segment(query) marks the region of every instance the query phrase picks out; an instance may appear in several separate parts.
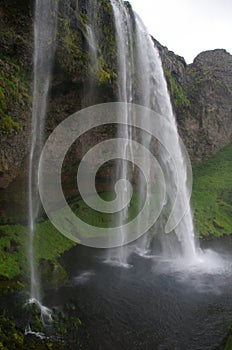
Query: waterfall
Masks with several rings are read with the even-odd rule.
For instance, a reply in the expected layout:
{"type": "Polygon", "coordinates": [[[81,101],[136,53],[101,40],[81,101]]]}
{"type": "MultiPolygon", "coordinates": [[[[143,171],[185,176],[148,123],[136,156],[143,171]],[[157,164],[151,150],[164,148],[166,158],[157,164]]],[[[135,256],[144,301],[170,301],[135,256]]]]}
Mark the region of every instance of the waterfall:
{"type": "MultiPolygon", "coordinates": [[[[159,147],[159,158],[166,176],[167,195],[167,199],[171,208],[174,206],[176,198],[176,192],[178,188],[182,196],[181,201],[177,210],[185,212],[184,217],[175,228],[174,232],[181,247],[181,255],[191,260],[195,260],[197,255],[195,241],[193,220],[190,207],[187,180],[187,165],[184,160],[179,139],[175,116],[173,112],[170,98],[166,82],[163,71],[162,64],[158,51],[141,20],[136,15],[136,41],[138,49],[143,54],[137,55],[140,67],[142,68],[137,71],[141,72],[140,79],[142,83],[142,99],[141,103],[160,114],[167,119],[172,126],[172,133],[170,134],[167,130],[163,129],[163,136],[165,141],[165,145],[170,145],[174,151],[177,160],[174,166],[169,154],[159,147]],[[178,179],[175,178],[175,166],[178,171],[178,179]]],[[[174,246],[173,257],[177,257],[178,252],[174,246]]],[[[170,253],[164,250],[164,254],[170,253]]]]}
{"type": "MultiPolygon", "coordinates": [[[[181,149],[175,116],[173,112],[169,95],[158,50],[140,19],[136,15],[136,30],[137,32],[136,39],[137,46],[142,55],[137,55],[141,69],[137,70],[140,72],[140,80],[142,85],[141,89],[142,93],[142,99],[141,103],[159,113],[164,117],[166,117],[172,126],[172,134],[169,134],[164,128],[163,135],[166,145],[170,145],[174,151],[177,161],[174,167],[169,155],[160,146],[159,151],[159,157],[165,173],[166,177],[167,195],[171,209],[174,205],[176,191],[178,188],[182,195],[182,199],[179,210],[183,212],[186,207],[186,214],[177,226],[175,227],[174,232],[181,247],[181,254],[189,259],[195,260],[196,256],[196,250],[193,221],[190,204],[188,200],[187,173],[187,165],[185,164],[181,149]],[[178,169],[179,179],[175,179],[175,167],[178,169]]],[[[178,252],[175,245],[172,252],[172,256],[176,257],[178,252]]],[[[164,246],[165,238],[163,240],[164,255],[170,254],[164,246]]]]}
{"type": "MultiPolygon", "coordinates": [[[[47,100],[51,78],[55,45],[56,28],[57,22],[58,0],[36,0],[35,7],[34,36],[34,71],[33,94],[32,128],[31,133],[31,145],[29,159],[29,180],[28,184],[29,196],[29,228],[30,232],[29,251],[30,273],[30,282],[31,288],[30,293],[31,301],[36,301],[37,305],[40,305],[41,298],[40,283],[38,273],[36,268],[34,240],[35,234],[35,224],[38,214],[40,206],[40,202],[38,190],[38,167],[40,154],[43,146],[46,113],[47,109],[47,100]]],[[[46,311],[46,308],[41,308],[41,310],[46,311]]]]}
{"type": "Polygon", "coordinates": [[[88,25],[86,25],[87,34],[87,38],[89,46],[89,48],[91,55],[90,63],[97,68],[96,70],[98,70],[98,64],[97,52],[97,48],[96,44],[95,35],[93,29],[88,25]]]}
{"type": "MultiPolygon", "coordinates": [[[[174,113],[173,112],[171,102],[158,51],[150,35],[138,15],[133,12],[129,5],[120,0],[111,0],[115,20],[118,64],[118,97],[119,101],[137,103],[157,112],[167,119],[172,126],[172,131],[171,135],[167,130],[163,129],[165,144],[171,146],[175,153],[177,161],[175,165],[170,157],[160,144],[158,147],[159,159],[162,165],[165,176],[167,188],[167,207],[172,209],[175,203],[177,189],[181,192],[182,200],[177,210],[182,211],[186,209],[185,214],[182,220],[168,237],[164,235],[161,239],[164,252],[163,253],[176,258],[179,254],[193,260],[196,258],[197,252],[195,243],[193,219],[191,212],[191,208],[188,200],[187,173],[187,166],[184,162],[174,113]],[[168,251],[165,241],[170,240],[175,236],[175,243],[172,248],[172,252],[168,251]],[[177,169],[179,174],[178,178],[175,177],[175,169],[177,169]]],[[[129,167],[128,162],[123,162],[118,164],[118,177],[131,181],[133,173],[129,167]]],[[[127,262],[127,248],[123,247],[118,249],[118,253],[110,252],[111,259],[118,260],[120,264],[125,265],[127,262]]],[[[128,207],[124,209],[125,210],[117,215],[117,225],[121,228],[122,244],[127,233],[122,227],[128,215],[128,207]]],[[[118,135],[129,140],[137,134],[129,126],[125,127],[119,127],[118,135]]],[[[145,185],[140,174],[137,183],[139,201],[138,208],[142,205],[143,196],[145,191],[145,185]]],[[[150,149],[151,137],[149,134],[143,133],[140,137],[140,142],[150,149]]],[[[145,253],[149,246],[151,238],[147,235],[143,237],[140,249],[145,253]]],[[[152,164],[142,159],[142,166],[149,170],[152,178],[152,164]]],[[[126,145],[124,151],[125,154],[129,154],[133,157],[134,150],[126,145]]],[[[126,122],[134,119],[129,110],[124,117],[126,122]]],[[[152,200],[152,193],[147,193],[148,200],[152,200]]]]}
{"type": "MultiPolygon", "coordinates": [[[[133,101],[133,81],[134,59],[133,36],[133,28],[130,14],[123,2],[115,0],[111,0],[111,4],[113,9],[115,26],[117,51],[118,77],[117,87],[118,91],[118,101],[132,103],[133,101]]],[[[119,227],[122,246],[116,250],[109,252],[107,261],[114,264],[118,264],[122,266],[129,267],[127,263],[127,247],[123,246],[127,233],[127,232],[124,226],[128,217],[128,213],[129,205],[124,208],[125,209],[116,213],[116,226],[119,227]]],[[[124,159],[127,156],[132,159],[134,150],[129,142],[132,137],[132,129],[127,124],[127,127],[123,126],[119,126],[117,136],[118,138],[122,137],[129,141],[123,146],[122,154],[124,154],[124,159]]],[[[126,179],[131,181],[133,173],[128,166],[128,162],[121,161],[117,163],[116,175],[117,179],[126,179]]],[[[122,196],[122,202],[125,204],[128,190],[126,182],[122,196]]],[[[124,119],[125,123],[129,123],[131,116],[130,110],[125,112],[124,119]]],[[[122,147],[119,140],[118,147],[122,147]]]]}

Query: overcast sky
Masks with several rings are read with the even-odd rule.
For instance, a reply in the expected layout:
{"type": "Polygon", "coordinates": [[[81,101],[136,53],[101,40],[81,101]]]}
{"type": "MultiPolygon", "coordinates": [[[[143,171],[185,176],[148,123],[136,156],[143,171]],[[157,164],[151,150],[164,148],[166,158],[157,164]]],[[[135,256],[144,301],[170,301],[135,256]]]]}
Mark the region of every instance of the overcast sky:
{"type": "Polygon", "coordinates": [[[202,51],[219,48],[223,48],[232,54],[232,0],[129,0],[134,10],[139,14],[150,32],[162,45],[166,46],[177,54],[184,57],[187,62],[191,63],[196,56],[202,51]]]}

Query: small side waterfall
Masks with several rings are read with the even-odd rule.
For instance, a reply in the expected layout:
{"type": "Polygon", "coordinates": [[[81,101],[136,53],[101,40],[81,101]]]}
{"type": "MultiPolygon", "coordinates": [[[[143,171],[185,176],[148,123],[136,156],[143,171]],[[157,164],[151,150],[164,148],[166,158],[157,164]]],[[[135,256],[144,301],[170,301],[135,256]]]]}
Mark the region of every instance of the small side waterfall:
{"type": "MultiPolygon", "coordinates": [[[[40,283],[35,261],[35,249],[34,245],[35,229],[35,224],[38,214],[40,206],[40,202],[38,190],[38,167],[40,154],[43,146],[44,136],[45,120],[47,108],[47,99],[49,91],[55,46],[58,4],[58,0],[36,0],[35,7],[34,38],[34,72],[33,95],[32,129],[31,134],[31,146],[29,160],[29,199],[29,225],[30,235],[29,250],[30,272],[30,282],[31,286],[30,295],[30,302],[36,301],[36,305],[40,305],[41,301],[40,283]]],[[[44,307],[40,311],[47,311],[44,307]]]]}
{"type": "Polygon", "coordinates": [[[94,32],[92,28],[88,25],[86,25],[87,34],[87,38],[89,46],[89,48],[91,55],[91,61],[90,59],[91,64],[92,64],[98,68],[98,64],[97,51],[96,42],[94,32]]]}
{"type": "Polygon", "coordinates": [[[98,4],[96,0],[91,0],[91,6],[89,2],[86,9],[89,21],[89,24],[86,24],[87,38],[89,48],[90,56],[90,69],[93,69],[93,73],[95,73],[97,77],[97,75],[99,70],[98,53],[98,30],[96,21],[95,16],[99,9],[98,8],[98,4]]]}
{"type": "MultiPolygon", "coordinates": [[[[161,163],[165,174],[167,189],[167,201],[169,209],[174,207],[177,189],[181,192],[182,202],[178,210],[182,211],[186,209],[186,213],[182,221],[177,225],[172,233],[176,237],[178,248],[176,244],[171,253],[167,248],[165,241],[169,239],[170,235],[161,237],[164,254],[169,256],[176,257],[180,254],[191,260],[195,260],[197,253],[195,243],[194,228],[190,205],[188,199],[187,174],[187,167],[184,161],[182,154],[177,127],[161,62],[158,51],[144,25],[138,16],[132,10],[129,6],[122,1],[111,0],[115,20],[118,63],[118,97],[119,101],[133,102],[144,106],[157,112],[167,119],[172,126],[172,134],[169,134],[164,128],[163,132],[166,145],[170,145],[174,149],[178,162],[174,165],[170,157],[161,146],[158,146],[160,163],[161,163]],[[180,177],[175,178],[176,168],[180,177]]],[[[129,167],[128,162],[121,162],[118,167],[118,177],[131,181],[133,175],[129,167]]],[[[117,256],[115,256],[115,251],[110,252],[111,258],[125,266],[127,262],[128,248],[123,247],[118,250],[117,256]]],[[[119,127],[118,135],[129,140],[133,138],[135,132],[129,127],[119,127]]],[[[145,188],[140,174],[137,183],[139,201],[138,205],[140,208],[145,188]]],[[[141,241],[140,251],[144,254],[147,250],[149,246],[151,237],[145,235],[141,241]]],[[[128,214],[128,208],[117,215],[117,226],[123,226],[128,214]]],[[[150,149],[151,135],[143,133],[140,137],[140,142],[150,149]]],[[[142,158],[142,166],[149,170],[152,177],[152,164],[146,163],[142,158]]],[[[129,153],[133,157],[134,150],[126,146],[124,150],[125,154],[129,153]]],[[[128,111],[125,116],[125,121],[133,120],[133,115],[128,111]]],[[[122,243],[127,232],[121,227],[122,243]]],[[[152,193],[147,193],[149,201],[152,197],[152,193]]]]}

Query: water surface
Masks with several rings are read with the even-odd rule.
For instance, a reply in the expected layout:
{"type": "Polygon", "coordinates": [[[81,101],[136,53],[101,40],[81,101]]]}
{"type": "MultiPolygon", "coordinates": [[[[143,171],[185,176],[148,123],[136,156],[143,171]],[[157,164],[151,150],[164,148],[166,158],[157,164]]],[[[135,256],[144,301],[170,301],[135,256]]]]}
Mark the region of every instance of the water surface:
{"type": "Polygon", "coordinates": [[[232,323],[232,300],[231,265],[230,252],[232,248],[232,242],[230,238],[226,240],[202,244],[208,249],[207,245],[212,246],[220,255],[208,250],[207,266],[184,267],[182,262],[174,263],[158,257],[150,256],[143,257],[133,252],[129,259],[130,269],[105,263],[106,251],[79,246],[66,253],[61,260],[69,274],[69,281],[65,287],[47,294],[45,304],[51,306],[61,306],[71,301],[77,302],[79,306],[79,316],[82,320],[89,334],[87,349],[122,350],[126,349],[141,350],[208,350],[221,349],[227,333],[227,325],[232,323]]]}

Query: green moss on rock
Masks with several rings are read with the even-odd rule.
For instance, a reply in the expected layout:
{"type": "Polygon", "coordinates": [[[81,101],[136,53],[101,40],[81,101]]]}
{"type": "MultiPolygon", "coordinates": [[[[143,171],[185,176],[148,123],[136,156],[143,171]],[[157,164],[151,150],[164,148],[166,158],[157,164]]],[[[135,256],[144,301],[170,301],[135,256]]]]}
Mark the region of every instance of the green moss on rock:
{"type": "Polygon", "coordinates": [[[58,47],[58,59],[60,67],[64,70],[73,81],[82,81],[86,78],[88,71],[88,67],[89,55],[87,51],[84,46],[84,40],[83,33],[79,30],[70,28],[70,21],[66,18],[59,20],[59,32],[58,36],[59,40],[58,47]]]}
{"type": "Polygon", "coordinates": [[[14,305],[20,313],[20,320],[18,315],[14,320],[7,310],[2,310],[0,316],[0,349],[3,350],[58,350],[81,349],[81,340],[79,339],[82,329],[82,323],[78,316],[77,308],[75,304],[71,303],[65,305],[64,310],[54,309],[52,314],[53,322],[47,327],[41,322],[41,312],[37,305],[33,304],[21,305],[14,305]],[[35,333],[40,334],[39,338],[35,333]],[[26,328],[28,332],[24,332],[26,328]],[[20,312],[18,309],[20,306],[20,312]],[[33,333],[30,333],[30,329],[33,333]]]}
{"type": "MultiPolygon", "coordinates": [[[[0,233],[1,237],[0,242],[0,276],[5,279],[10,280],[20,276],[27,276],[29,272],[27,267],[28,267],[27,255],[29,239],[29,233],[27,227],[20,225],[7,225],[3,226],[0,226],[0,233]]],[[[66,250],[70,249],[75,243],[67,239],[56,230],[52,224],[48,222],[46,222],[36,225],[35,244],[35,258],[38,265],[43,260],[49,260],[51,265],[54,269],[54,275],[57,268],[57,276],[62,277],[63,281],[65,278],[64,273],[55,262],[58,257],[66,250]]]]}
{"type": "Polygon", "coordinates": [[[167,69],[164,69],[164,71],[168,86],[171,97],[171,99],[173,103],[176,108],[184,107],[188,107],[190,106],[190,102],[183,88],[179,85],[171,74],[167,69]]]}
{"type": "Polygon", "coordinates": [[[23,110],[29,107],[30,99],[29,92],[29,88],[25,78],[25,72],[21,71],[20,68],[13,59],[8,57],[3,57],[5,58],[0,58],[0,130],[4,133],[10,133],[14,131],[20,131],[22,128],[22,124],[20,120],[20,115],[16,115],[18,110],[23,110]]]}
{"type": "Polygon", "coordinates": [[[39,273],[41,277],[42,284],[44,289],[56,289],[64,285],[67,280],[67,274],[65,270],[58,262],[50,260],[43,259],[40,261],[39,268],[39,273]]]}
{"type": "Polygon", "coordinates": [[[19,330],[16,326],[15,322],[9,318],[3,315],[0,315],[0,349],[3,350],[18,350],[23,349],[24,337],[24,336],[23,332],[19,330]]]}
{"type": "Polygon", "coordinates": [[[117,60],[116,57],[116,45],[114,21],[112,8],[110,2],[105,0],[98,0],[97,7],[90,20],[88,13],[87,3],[82,3],[75,6],[71,3],[63,4],[60,9],[58,25],[57,65],[62,71],[68,74],[68,78],[75,82],[92,81],[101,85],[108,85],[114,81],[117,76],[116,71],[117,60]],[[90,25],[94,31],[97,50],[97,63],[94,67],[91,61],[91,54],[89,50],[87,34],[87,25],[90,25]]]}

